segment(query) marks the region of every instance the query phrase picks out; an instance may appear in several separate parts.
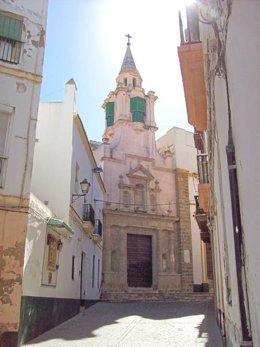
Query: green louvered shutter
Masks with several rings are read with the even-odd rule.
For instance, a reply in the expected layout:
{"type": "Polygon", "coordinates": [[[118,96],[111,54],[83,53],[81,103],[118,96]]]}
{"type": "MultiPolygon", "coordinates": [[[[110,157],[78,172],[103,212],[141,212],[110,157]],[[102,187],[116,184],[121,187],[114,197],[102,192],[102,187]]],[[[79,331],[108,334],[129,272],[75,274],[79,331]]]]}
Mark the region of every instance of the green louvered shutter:
{"type": "Polygon", "coordinates": [[[133,112],[138,110],[138,101],[137,99],[139,98],[135,97],[133,98],[131,98],[130,101],[130,111],[133,112]]]}
{"type": "Polygon", "coordinates": [[[2,37],[11,39],[17,41],[21,41],[22,27],[22,21],[17,19],[13,18],[0,14],[0,36],[2,37]]]}
{"type": "Polygon", "coordinates": [[[132,114],[132,121],[135,122],[144,122],[144,121],[146,114],[146,100],[142,98],[138,97],[134,97],[130,99],[130,110],[132,114]]]}
{"type": "Polygon", "coordinates": [[[141,99],[140,97],[139,102],[139,108],[141,112],[146,113],[146,100],[145,99],[141,99]]]}
{"type": "Polygon", "coordinates": [[[108,102],[106,105],[106,114],[107,126],[112,126],[114,123],[114,102],[108,102]]]}

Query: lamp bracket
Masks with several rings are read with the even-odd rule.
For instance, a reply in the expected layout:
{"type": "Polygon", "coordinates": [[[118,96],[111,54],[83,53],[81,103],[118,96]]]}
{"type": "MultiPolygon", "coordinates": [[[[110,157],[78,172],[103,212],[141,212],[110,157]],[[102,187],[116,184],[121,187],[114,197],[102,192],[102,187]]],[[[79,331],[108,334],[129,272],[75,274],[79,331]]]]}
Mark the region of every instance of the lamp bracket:
{"type": "Polygon", "coordinates": [[[72,194],[72,204],[74,202],[79,198],[83,196],[84,196],[85,198],[86,194],[72,194]]]}

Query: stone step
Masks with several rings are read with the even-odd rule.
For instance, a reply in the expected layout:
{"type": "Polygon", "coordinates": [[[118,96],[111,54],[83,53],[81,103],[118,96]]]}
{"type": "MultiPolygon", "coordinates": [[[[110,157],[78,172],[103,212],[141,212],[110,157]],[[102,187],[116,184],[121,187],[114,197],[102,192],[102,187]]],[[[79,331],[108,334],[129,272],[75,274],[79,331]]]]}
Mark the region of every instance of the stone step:
{"type": "Polygon", "coordinates": [[[110,292],[102,292],[100,300],[102,301],[117,302],[127,302],[131,301],[150,302],[162,302],[185,301],[212,301],[214,297],[214,293],[197,292],[185,293],[167,292],[145,291],[144,292],[138,291],[131,292],[118,292],[114,293],[110,292]]]}

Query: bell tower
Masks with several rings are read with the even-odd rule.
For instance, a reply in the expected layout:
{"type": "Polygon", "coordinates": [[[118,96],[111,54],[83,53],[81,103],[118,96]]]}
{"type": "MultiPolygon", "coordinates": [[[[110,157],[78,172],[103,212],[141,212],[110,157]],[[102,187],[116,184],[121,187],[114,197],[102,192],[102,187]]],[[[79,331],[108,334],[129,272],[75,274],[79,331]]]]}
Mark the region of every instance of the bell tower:
{"type": "Polygon", "coordinates": [[[155,145],[155,136],[154,134],[157,128],[154,118],[154,104],[157,98],[154,92],[150,91],[146,94],[142,86],[142,78],[136,67],[131,50],[130,35],[125,35],[128,39],[126,50],[122,65],[116,80],[116,89],[110,92],[108,96],[105,100],[102,107],[105,109],[106,120],[105,131],[103,137],[109,140],[112,147],[114,143],[118,144],[119,137],[126,136],[130,145],[129,140],[134,137],[139,144],[138,149],[142,148],[147,155],[147,146],[154,147],[155,145]]]}

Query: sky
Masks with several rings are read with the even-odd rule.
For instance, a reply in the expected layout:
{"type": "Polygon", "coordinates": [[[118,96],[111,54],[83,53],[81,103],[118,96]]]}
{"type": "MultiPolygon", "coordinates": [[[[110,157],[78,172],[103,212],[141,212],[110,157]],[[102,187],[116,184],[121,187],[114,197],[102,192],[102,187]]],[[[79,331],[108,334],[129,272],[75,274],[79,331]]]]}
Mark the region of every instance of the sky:
{"type": "Polygon", "coordinates": [[[90,140],[101,141],[105,126],[105,115],[102,105],[109,92],[115,90],[116,86],[115,80],[120,70],[126,49],[127,39],[124,35],[129,33],[132,37],[131,44],[131,49],[137,68],[143,79],[143,87],[146,93],[150,90],[155,91],[158,98],[155,105],[155,119],[159,129],[156,133],[157,139],[174,126],[192,131],[194,129],[187,123],[186,109],[182,82],[177,52],[177,48],[179,44],[178,5],[183,4],[184,0],[88,0],[49,0],[47,24],[46,42],[41,93],[41,101],[63,101],[65,83],[73,77],[77,86],[77,109],[90,140]]]}

